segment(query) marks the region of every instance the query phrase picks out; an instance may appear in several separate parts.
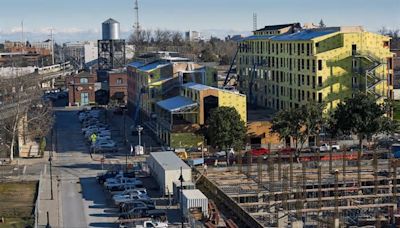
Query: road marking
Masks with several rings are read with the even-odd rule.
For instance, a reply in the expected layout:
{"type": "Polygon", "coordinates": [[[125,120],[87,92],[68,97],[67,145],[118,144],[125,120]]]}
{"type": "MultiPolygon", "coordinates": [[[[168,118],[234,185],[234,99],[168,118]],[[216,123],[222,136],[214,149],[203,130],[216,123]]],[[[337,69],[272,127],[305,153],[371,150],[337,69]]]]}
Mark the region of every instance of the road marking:
{"type": "Polygon", "coordinates": [[[46,175],[46,170],[47,166],[48,165],[44,164],[44,170],[43,174],[46,175]]]}
{"type": "Polygon", "coordinates": [[[23,170],[23,175],[25,175],[27,166],[25,164],[23,170]]]}

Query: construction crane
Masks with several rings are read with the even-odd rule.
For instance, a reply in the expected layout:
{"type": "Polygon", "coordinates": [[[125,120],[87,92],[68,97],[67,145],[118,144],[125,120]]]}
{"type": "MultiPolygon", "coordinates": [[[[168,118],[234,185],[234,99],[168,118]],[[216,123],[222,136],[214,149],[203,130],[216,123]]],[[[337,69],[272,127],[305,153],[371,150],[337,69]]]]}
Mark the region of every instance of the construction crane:
{"type": "Polygon", "coordinates": [[[232,70],[234,64],[235,64],[237,56],[239,49],[240,48],[237,48],[233,59],[232,60],[229,70],[228,69],[227,73],[223,86],[224,88],[227,85],[232,78],[231,79],[230,74],[232,70]]]}

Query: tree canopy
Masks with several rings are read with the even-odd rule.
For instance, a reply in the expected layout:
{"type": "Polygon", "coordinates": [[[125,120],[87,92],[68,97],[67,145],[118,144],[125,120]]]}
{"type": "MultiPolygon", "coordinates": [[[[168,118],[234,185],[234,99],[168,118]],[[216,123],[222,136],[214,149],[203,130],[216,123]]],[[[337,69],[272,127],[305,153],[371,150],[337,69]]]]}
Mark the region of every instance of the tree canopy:
{"type": "Polygon", "coordinates": [[[208,125],[207,134],[210,140],[212,146],[217,147],[221,149],[233,148],[237,149],[241,149],[244,143],[245,138],[247,130],[245,124],[245,122],[241,120],[240,116],[236,109],[232,107],[217,107],[211,111],[210,116],[207,122],[208,125]]]}
{"type": "Polygon", "coordinates": [[[339,131],[346,135],[353,134],[357,135],[359,138],[361,140],[372,137],[374,135],[380,133],[385,132],[384,123],[387,124],[390,119],[384,116],[385,112],[385,106],[382,104],[377,104],[373,96],[367,95],[363,93],[358,93],[352,98],[347,98],[344,102],[339,104],[333,114],[334,124],[333,128],[335,128],[339,131]]]}
{"type": "Polygon", "coordinates": [[[315,136],[319,134],[320,130],[324,123],[323,112],[324,104],[319,103],[311,102],[304,105],[296,108],[292,108],[288,110],[283,110],[279,111],[272,121],[271,131],[278,134],[281,139],[291,138],[294,140],[296,151],[296,155],[299,155],[303,147],[305,142],[309,139],[310,136],[315,136]]]}

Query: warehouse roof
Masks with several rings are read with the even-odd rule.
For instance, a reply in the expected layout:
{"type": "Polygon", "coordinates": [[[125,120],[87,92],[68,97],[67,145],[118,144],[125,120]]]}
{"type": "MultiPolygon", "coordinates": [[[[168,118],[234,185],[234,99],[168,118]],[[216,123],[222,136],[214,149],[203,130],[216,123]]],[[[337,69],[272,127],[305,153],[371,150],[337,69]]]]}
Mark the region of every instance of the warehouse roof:
{"type": "Polygon", "coordinates": [[[186,97],[181,96],[178,96],[157,102],[156,104],[162,108],[171,112],[179,111],[180,110],[186,108],[197,106],[197,103],[186,97]]]}
{"type": "Polygon", "coordinates": [[[181,160],[174,152],[168,151],[166,152],[154,152],[150,153],[150,156],[154,158],[158,164],[160,164],[163,168],[165,170],[176,170],[180,169],[181,166],[183,170],[184,169],[191,169],[188,165],[181,160]]]}
{"type": "Polygon", "coordinates": [[[303,40],[310,40],[318,37],[323,36],[340,31],[340,27],[329,27],[331,28],[317,29],[310,29],[302,30],[302,31],[289,34],[284,34],[277,36],[271,38],[271,40],[282,41],[303,40]]]}
{"type": "Polygon", "coordinates": [[[209,199],[198,189],[185,189],[187,190],[182,190],[182,194],[188,199],[209,199]]]}

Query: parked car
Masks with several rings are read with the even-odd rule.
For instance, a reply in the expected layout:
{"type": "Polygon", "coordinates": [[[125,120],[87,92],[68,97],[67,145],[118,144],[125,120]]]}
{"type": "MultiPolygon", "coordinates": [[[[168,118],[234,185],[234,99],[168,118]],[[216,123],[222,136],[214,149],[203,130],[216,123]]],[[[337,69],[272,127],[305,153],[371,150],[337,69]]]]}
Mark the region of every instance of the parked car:
{"type": "Polygon", "coordinates": [[[104,184],[107,189],[111,190],[115,189],[116,190],[120,189],[121,186],[127,186],[131,185],[136,186],[140,184],[141,186],[143,183],[141,181],[135,178],[127,178],[124,177],[120,178],[115,178],[107,179],[105,183],[104,184]]]}
{"type": "Polygon", "coordinates": [[[115,205],[119,205],[122,203],[134,201],[138,200],[145,201],[151,201],[151,198],[146,194],[135,194],[131,193],[133,194],[119,195],[114,195],[112,198],[113,202],[114,200],[115,205]]]}
{"type": "Polygon", "coordinates": [[[108,172],[98,174],[96,178],[98,182],[98,183],[103,184],[106,180],[106,179],[115,177],[119,172],[120,174],[120,171],[106,171],[108,172]]]}
{"type": "Polygon", "coordinates": [[[229,148],[226,153],[226,151],[220,151],[215,153],[216,156],[219,157],[224,157],[228,155],[229,154],[229,155],[233,155],[235,154],[235,150],[234,152],[233,148],[229,148]],[[227,153],[228,151],[228,154],[227,153]]]}
{"type": "Polygon", "coordinates": [[[268,149],[264,148],[255,148],[257,149],[253,149],[249,152],[251,152],[252,156],[262,156],[270,154],[270,151],[268,149]]]}
{"type": "Polygon", "coordinates": [[[113,140],[103,140],[97,141],[96,139],[96,141],[91,147],[91,149],[95,151],[100,152],[106,151],[115,152],[119,149],[118,148],[116,144],[113,140]]]}
{"type": "Polygon", "coordinates": [[[331,150],[331,148],[333,152],[339,151],[340,150],[340,146],[336,144],[334,144],[331,146],[328,145],[330,144],[324,143],[320,146],[315,148],[318,150],[322,152],[327,152],[331,150]]]}
{"type": "Polygon", "coordinates": [[[287,147],[285,148],[283,148],[279,150],[279,153],[284,155],[288,155],[293,154],[297,151],[296,150],[295,148],[287,147]]]}
{"type": "MultiPolygon", "coordinates": [[[[356,151],[360,150],[360,145],[356,144],[357,145],[352,145],[345,149],[347,149],[347,151],[356,151]]],[[[362,146],[362,147],[364,151],[368,149],[369,148],[365,145],[362,146]]]]}
{"type": "Polygon", "coordinates": [[[149,209],[146,207],[135,207],[128,211],[120,214],[119,219],[132,219],[145,217],[146,213],[149,209]]]}
{"type": "Polygon", "coordinates": [[[122,191],[117,191],[112,193],[112,195],[123,195],[132,193],[141,194],[147,194],[147,190],[144,188],[130,188],[126,189],[122,191]]]}
{"type": "Polygon", "coordinates": [[[119,209],[120,207],[120,212],[126,212],[134,208],[141,207],[143,208],[144,207],[148,208],[150,210],[155,209],[155,205],[154,201],[144,201],[136,200],[138,201],[133,201],[120,204],[119,209]]]}

